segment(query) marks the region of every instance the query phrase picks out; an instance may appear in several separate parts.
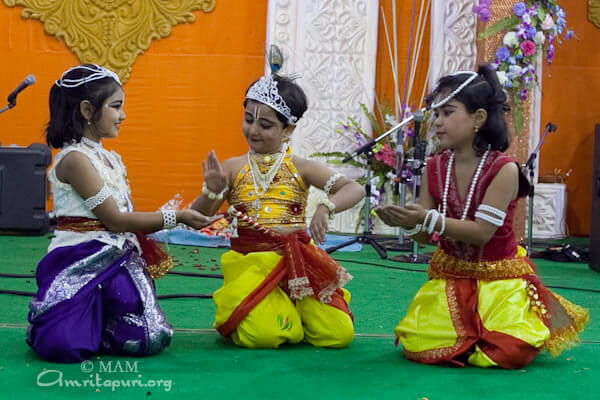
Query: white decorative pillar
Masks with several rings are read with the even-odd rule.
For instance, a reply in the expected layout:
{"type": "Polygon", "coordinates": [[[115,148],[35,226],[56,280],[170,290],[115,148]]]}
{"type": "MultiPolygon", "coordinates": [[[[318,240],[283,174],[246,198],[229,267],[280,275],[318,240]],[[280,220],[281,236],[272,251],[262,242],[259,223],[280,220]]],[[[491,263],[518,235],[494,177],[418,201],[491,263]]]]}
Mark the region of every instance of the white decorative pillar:
{"type": "Polygon", "coordinates": [[[565,184],[542,184],[535,184],[535,190],[533,208],[534,210],[532,236],[535,239],[561,239],[566,237],[566,205],[567,197],[565,184]]]}
{"type": "MultiPolygon", "coordinates": [[[[313,152],[348,151],[353,144],[335,132],[341,122],[346,121],[349,115],[360,122],[366,133],[371,131],[369,123],[360,107],[360,102],[371,108],[374,101],[375,70],[377,42],[378,0],[270,0],[268,6],[267,45],[276,44],[282,49],[285,58],[283,74],[299,74],[298,82],[306,92],[309,102],[309,109],[298,125],[293,135],[292,143],[295,153],[303,157],[309,157],[313,152]]],[[[357,205],[354,209],[338,214],[330,226],[331,230],[342,232],[354,232],[361,208],[357,205]]],[[[307,216],[312,216],[319,192],[312,188],[307,216]]],[[[353,168],[338,168],[341,172],[353,178],[361,176],[362,172],[353,168]]]]}
{"type": "Polygon", "coordinates": [[[440,77],[462,70],[474,70],[477,55],[476,40],[477,17],[473,11],[473,6],[478,2],[475,0],[432,0],[431,23],[430,56],[429,66],[430,70],[429,81],[429,88],[433,89],[440,77]]]}

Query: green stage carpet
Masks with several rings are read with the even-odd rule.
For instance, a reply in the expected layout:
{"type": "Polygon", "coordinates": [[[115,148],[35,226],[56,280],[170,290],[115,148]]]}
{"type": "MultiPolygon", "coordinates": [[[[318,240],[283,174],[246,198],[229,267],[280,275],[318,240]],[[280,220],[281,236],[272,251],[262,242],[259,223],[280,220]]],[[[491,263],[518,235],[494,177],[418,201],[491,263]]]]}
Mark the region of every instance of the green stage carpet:
{"type": "MultiPolygon", "coordinates": [[[[306,345],[284,346],[278,350],[250,350],[238,348],[220,337],[212,328],[214,307],[211,299],[187,298],[166,299],[159,301],[175,330],[172,345],[163,354],[143,359],[100,356],[81,364],[64,365],[41,361],[24,343],[29,297],[0,294],[0,399],[86,398],[97,399],[169,398],[192,399],[430,399],[596,399],[600,393],[598,382],[600,375],[600,274],[589,269],[587,264],[561,263],[535,259],[545,285],[562,287],[553,290],[580,305],[590,309],[591,319],[579,345],[556,358],[543,354],[525,369],[511,371],[496,369],[461,368],[418,365],[403,358],[400,347],[394,347],[393,328],[406,310],[413,295],[426,278],[425,264],[406,264],[380,259],[370,246],[357,253],[333,253],[355,277],[346,287],[352,292],[351,308],[355,317],[356,338],[350,347],[342,350],[320,349],[306,345]]],[[[0,274],[33,274],[38,261],[45,255],[49,241],[47,237],[0,236],[0,274]]],[[[170,245],[170,249],[178,265],[173,271],[220,274],[219,257],[225,250],[170,245]]],[[[170,275],[156,282],[158,295],[181,294],[211,294],[222,282],[218,279],[170,275]]],[[[28,292],[36,291],[34,278],[0,278],[0,289],[28,292]]]]}

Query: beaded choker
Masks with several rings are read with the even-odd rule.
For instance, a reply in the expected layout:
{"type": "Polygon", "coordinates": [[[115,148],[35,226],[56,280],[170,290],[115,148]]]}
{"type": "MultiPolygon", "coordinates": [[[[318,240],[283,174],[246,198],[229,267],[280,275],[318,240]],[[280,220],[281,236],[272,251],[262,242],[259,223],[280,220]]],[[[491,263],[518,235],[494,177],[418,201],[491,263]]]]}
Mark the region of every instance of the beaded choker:
{"type": "MultiPolygon", "coordinates": [[[[251,173],[256,194],[256,199],[252,204],[254,209],[256,210],[257,216],[262,204],[260,197],[268,190],[281,166],[288,149],[287,143],[280,153],[276,153],[274,162],[265,174],[261,173],[259,166],[254,156],[253,157],[249,151],[248,156],[248,163],[251,173]]],[[[264,157],[273,157],[272,154],[264,157]]]]}

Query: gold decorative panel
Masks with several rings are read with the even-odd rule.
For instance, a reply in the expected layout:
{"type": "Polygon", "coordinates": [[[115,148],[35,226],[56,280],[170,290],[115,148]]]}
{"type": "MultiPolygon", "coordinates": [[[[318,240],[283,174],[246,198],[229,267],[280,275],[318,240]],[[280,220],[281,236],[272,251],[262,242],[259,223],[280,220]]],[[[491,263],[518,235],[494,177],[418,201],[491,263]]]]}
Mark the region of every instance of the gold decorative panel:
{"type": "Polygon", "coordinates": [[[589,6],[588,13],[588,17],[591,22],[597,27],[600,28],[600,0],[589,0],[588,4],[589,6]]]}
{"type": "Polygon", "coordinates": [[[136,57],[148,49],[153,39],[160,39],[169,36],[173,26],[179,23],[191,23],[196,19],[192,11],[199,10],[207,12],[213,11],[216,0],[46,0],[2,0],[7,7],[23,6],[22,17],[26,19],[37,19],[44,23],[45,33],[63,39],[66,44],[78,57],[82,63],[93,63],[105,66],[116,72],[124,83],[128,79],[136,57]]]}

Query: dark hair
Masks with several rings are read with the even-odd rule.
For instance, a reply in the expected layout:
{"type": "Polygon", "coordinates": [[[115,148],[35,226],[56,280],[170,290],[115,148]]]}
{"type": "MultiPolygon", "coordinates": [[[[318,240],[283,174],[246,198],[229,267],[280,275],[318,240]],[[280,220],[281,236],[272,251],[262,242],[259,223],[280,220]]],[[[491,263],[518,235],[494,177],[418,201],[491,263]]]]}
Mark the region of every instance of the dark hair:
{"type": "MultiPolygon", "coordinates": [[[[285,102],[288,107],[290,108],[292,116],[295,116],[299,120],[305,113],[308,107],[308,101],[304,91],[299,85],[294,82],[294,79],[280,75],[272,74],[273,78],[277,83],[278,92],[285,102]]],[[[287,118],[275,109],[278,120],[283,123],[284,128],[289,125],[287,118]]],[[[248,90],[259,80],[255,80],[246,91],[247,95],[248,90]]],[[[244,107],[247,105],[247,99],[245,99],[243,103],[244,107]]]]}
{"type": "MultiPolygon", "coordinates": [[[[45,130],[47,144],[55,148],[62,148],[65,144],[81,141],[86,121],[80,110],[80,103],[85,100],[89,101],[93,107],[92,123],[99,120],[102,112],[102,106],[105,100],[122,86],[112,77],[107,77],[87,82],[76,87],[59,86],[56,82],[51,86],[49,97],[50,119],[45,130]]],[[[61,79],[77,80],[93,74],[95,70],[100,71],[100,67],[93,64],[84,64],[80,66],[85,68],[74,68],[67,72],[61,79]]]]}
{"type": "MultiPolygon", "coordinates": [[[[482,155],[489,148],[503,152],[509,147],[508,131],[504,115],[509,109],[507,102],[508,99],[498,80],[496,72],[487,65],[480,65],[478,69],[478,76],[452,98],[463,104],[469,113],[473,113],[480,108],[486,110],[487,114],[486,122],[478,131],[474,139],[473,146],[478,155],[482,155]]],[[[438,85],[426,100],[428,104],[432,104],[435,98],[442,94],[449,94],[467,80],[471,75],[465,73],[446,76],[441,78],[438,85]]]]}

